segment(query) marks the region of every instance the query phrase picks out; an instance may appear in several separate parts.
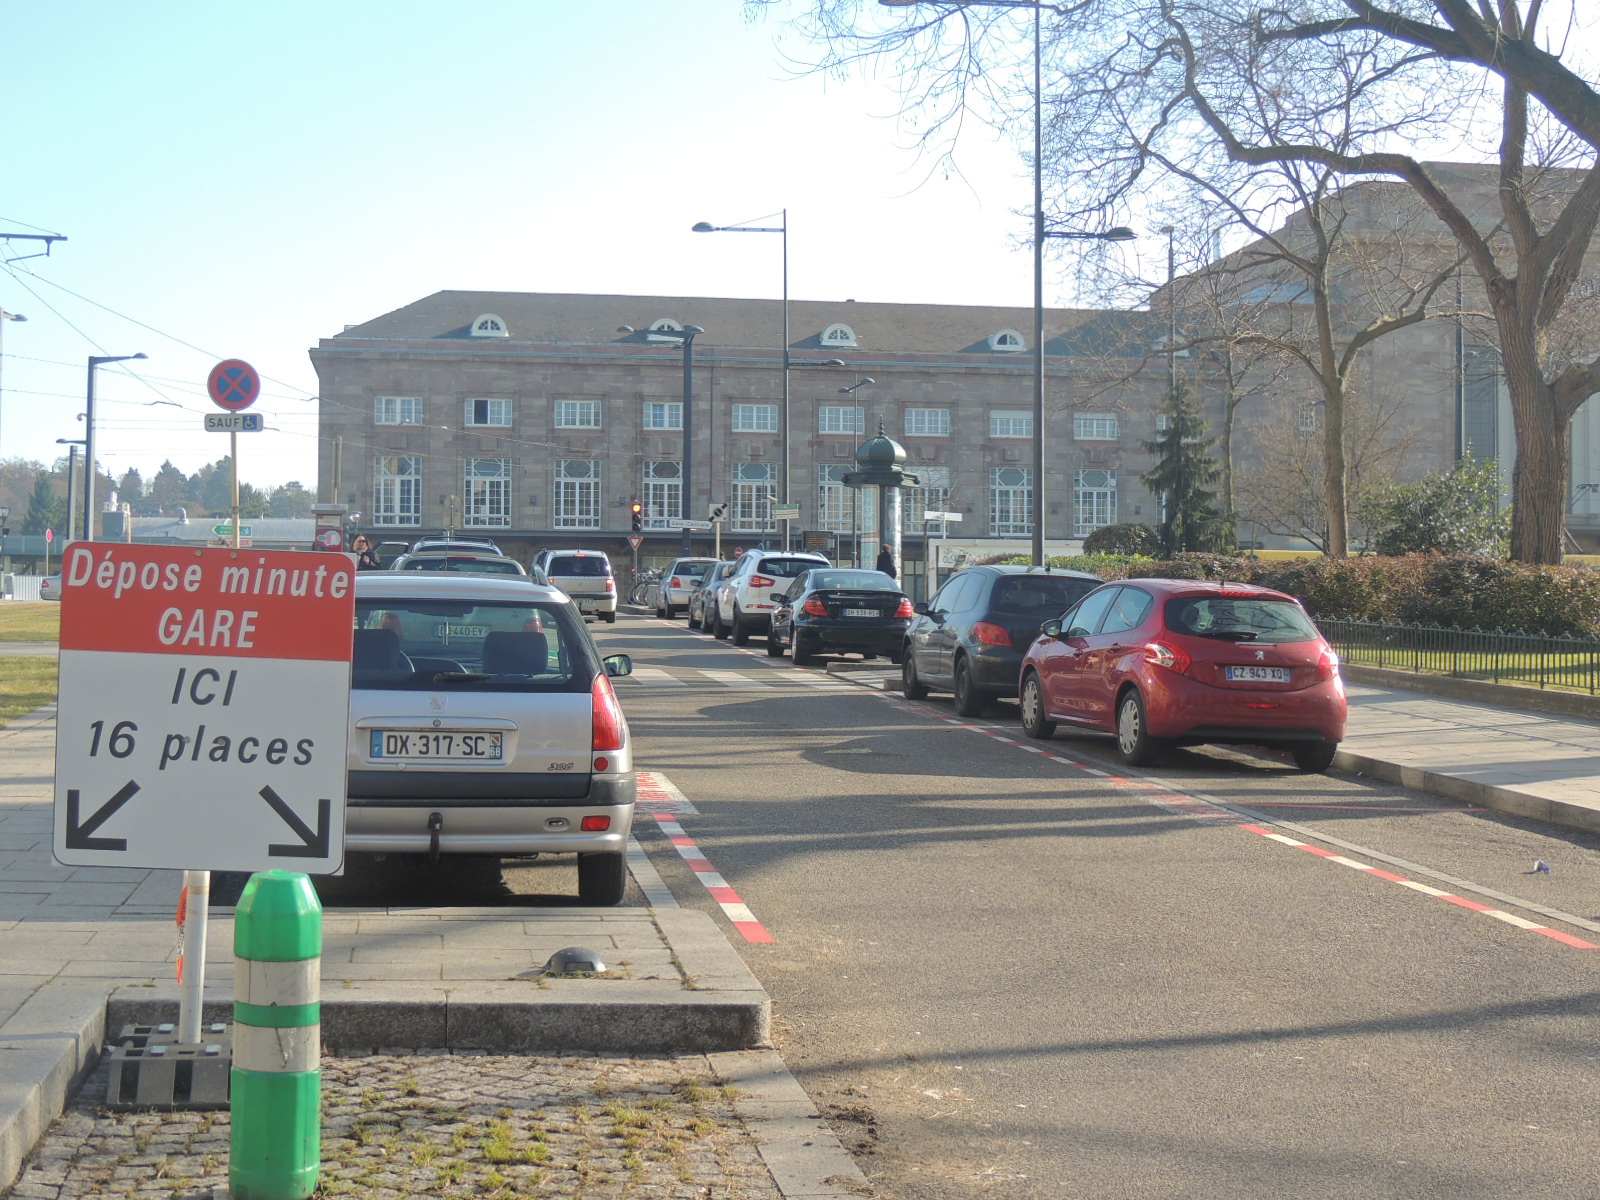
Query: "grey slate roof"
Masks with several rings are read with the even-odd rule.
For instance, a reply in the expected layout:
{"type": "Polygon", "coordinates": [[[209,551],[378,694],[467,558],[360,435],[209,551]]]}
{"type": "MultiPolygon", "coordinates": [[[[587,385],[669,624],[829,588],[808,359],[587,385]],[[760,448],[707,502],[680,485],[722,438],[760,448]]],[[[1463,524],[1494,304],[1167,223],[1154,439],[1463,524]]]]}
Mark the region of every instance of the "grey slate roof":
{"type": "MultiPolygon", "coordinates": [[[[322,347],[336,348],[341,340],[458,340],[489,347],[528,343],[546,345],[594,345],[623,342],[620,324],[643,330],[664,317],[705,328],[696,345],[746,349],[774,349],[782,338],[782,305],[780,299],[751,299],[462,291],[441,291],[323,340],[322,347]],[[489,312],[502,318],[510,336],[506,339],[473,339],[468,332],[472,321],[489,312]]],[[[849,358],[851,350],[821,344],[821,331],[838,322],[849,326],[856,335],[855,352],[926,354],[990,353],[986,338],[1004,329],[1017,330],[1031,346],[1033,308],[797,300],[790,298],[791,350],[849,358]]],[[[1047,309],[1046,327],[1052,337],[1104,315],[1103,310],[1047,309]]]]}

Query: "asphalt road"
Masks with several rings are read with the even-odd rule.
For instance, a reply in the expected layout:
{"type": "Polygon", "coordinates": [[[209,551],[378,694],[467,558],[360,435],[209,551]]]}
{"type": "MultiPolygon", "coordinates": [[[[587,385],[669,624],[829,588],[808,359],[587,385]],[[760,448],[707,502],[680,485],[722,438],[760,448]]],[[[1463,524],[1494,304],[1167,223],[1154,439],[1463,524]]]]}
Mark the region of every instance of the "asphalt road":
{"type": "Polygon", "coordinates": [[[772,941],[750,943],[660,830],[641,819],[639,839],[680,902],[713,911],[774,998],[778,1049],[886,1198],[1159,1198],[1592,1197],[1600,1079],[1594,952],[1571,941],[1600,942],[1595,840],[1349,776],[1302,777],[1281,760],[1233,751],[1180,752],[1144,774],[1119,768],[1106,741],[1065,736],[1029,744],[1008,705],[978,723],[955,718],[947,698],[918,703],[860,688],[828,687],[824,674],[740,651],[656,619],[625,616],[595,632],[605,649],[629,651],[642,672],[619,686],[642,766],[663,773],[698,809],[679,824],[772,941]]]}

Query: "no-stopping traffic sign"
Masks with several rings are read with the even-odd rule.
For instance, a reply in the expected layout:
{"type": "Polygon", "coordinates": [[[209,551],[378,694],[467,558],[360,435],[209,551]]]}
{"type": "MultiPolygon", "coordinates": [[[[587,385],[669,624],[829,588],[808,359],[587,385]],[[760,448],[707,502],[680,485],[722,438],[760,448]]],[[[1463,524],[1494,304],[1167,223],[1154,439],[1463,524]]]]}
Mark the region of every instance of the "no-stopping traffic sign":
{"type": "Polygon", "coordinates": [[[312,873],[336,872],[343,858],[349,666],[354,610],[354,566],[345,556],[82,542],[67,549],[63,562],[54,854],[65,865],[251,871],[277,868],[312,873]]]}
{"type": "Polygon", "coordinates": [[[210,372],[207,383],[208,393],[217,405],[231,412],[241,411],[249,407],[258,398],[260,391],[260,381],[258,373],[249,363],[235,359],[218,362],[210,372]]]}

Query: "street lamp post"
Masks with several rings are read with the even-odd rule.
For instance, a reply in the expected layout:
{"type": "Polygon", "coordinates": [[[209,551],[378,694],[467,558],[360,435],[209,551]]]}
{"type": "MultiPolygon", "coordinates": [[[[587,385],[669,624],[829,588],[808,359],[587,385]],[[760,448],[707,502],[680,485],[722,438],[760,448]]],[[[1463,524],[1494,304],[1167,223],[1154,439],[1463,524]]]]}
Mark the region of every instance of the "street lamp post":
{"type": "MultiPolygon", "coordinates": [[[[1037,0],[965,0],[961,3],[943,3],[944,8],[985,7],[1031,9],[1033,14],[1032,44],[1033,62],[1033,304],[1035,353],[1033,391],[1033,475],[1031,527],[1031,557],[1034,565],[1044,564],[1044,520],[1046,511],[1044,483],[1045,451],[1045,351],[1043,285],[1044,244],[1048,238],[1121,241],[1136,237],[1132,230],[1121,226],[1102,232],[1046,231],[1043,206],[1042,85],[1042,10],[1061,14],[1066,10],[1037,0]]],[[[942,0],[879,0],[879,4],[890,7],[910,7],[942,0]]]]}
{"type": "MultiPolygon", "coordinates": [[[[28,318],[21,314],[10,312],[0,309],[0,322],[8,321],[17,322],[25,322],[28,318]]],[[[0,362],[3,362],[3,353],[0,353],[0,362]]],[[[3,325],[0,325],[0,330],[3,330],[3,325]]],[[[0,395],[4,395],[1,391],[0,395]]]]}
{"type": "MultiPolygon", "coordinates": [[[[858,488],[853,488],[851,492],[852,502],[852,565],[858,568],[862,566],[861,562],[860,497],[858,488]]],[[[855,394],[861,387],[872,385],[876,382],[872,377],[858,377],[853,385],[842,386],[838,389],[840,394],[851,395],[853,403],[859,403],[855,394]]],[[[863,414],[863,421],[857,429],[857,439],[856,450],[860,450],[861,440],[865,427],[863,414]]]]}
{"type": "Polygon", "coordinates": [[[76,523],[76,462],[77,448],[85,443],[84,439],[62,439],[56,439],[57,443],[69,445],[68,478],[67,528],[63,533],[64,544],[69,543],[73,540],[73,534],[76,523]]]}
{"type": "Polygon", "coordinates": [[[95,375],[98,367],[108,363],[146,359],[147,355],[141,352],[132,355],[114,356],[88,356],[87,389],[85,419],[85,489],[83,528],[85,541],[94,541],[93,521],[95,484],[95,438],[94,427],[95,375]]]}
{"type": "Polygon", "coordinates": [[[790,483],[790,371],[789,299],[787,237],[787,208],[780,210],[780,225],[776,227],[758,226],[743,224],[728,226],[714,226],[702,220],[692,227],[692,232],[738,232],[777,233],[781,235],[782,255],[782,322],[781,367],[782,372],[780,421],[781,465],[780,484],[784,503],[792,502],[790,483]]]}

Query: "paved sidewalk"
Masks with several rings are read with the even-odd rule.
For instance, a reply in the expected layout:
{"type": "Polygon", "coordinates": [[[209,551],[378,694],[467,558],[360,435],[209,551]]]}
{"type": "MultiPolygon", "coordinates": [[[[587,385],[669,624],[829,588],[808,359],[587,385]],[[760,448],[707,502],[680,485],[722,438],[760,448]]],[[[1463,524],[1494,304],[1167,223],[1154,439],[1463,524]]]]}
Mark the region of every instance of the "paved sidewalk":
{"type": "MultiPolygon", "coordinates": [[[[363,1096],[396,1055],[428,1054],[410,1066],[418,1105],[482,1107],[487,1120],[504,1107],[505,1070],[477,1072],[486,1055],[583,1056],[540,1068],[527,1058],[530,1081],[570,1066],[573,1081],[595,1072],[618,1081],[616,1104],[630,1112],[653,1096],[711,1092],[721,1099],[693,1119],[711,1147],[671,1168],[701,1188],[683,1195],[828,1197],[867,1194],[864,1179],[821,1124],[807,1098],[769,1046],[769,998],[708,915],[677,907],[641,855],[634,874],[653,908],[332,909],[324,914],[323,1036],[330,1058],[330,1087],[363,1096]],[[600,977],[544,978],[539,970],[556,950],[576,945],[598,952],[609,969],[600,977]]],[[[178,872],[62,867],[52,859],[54,711],[46,708],[0,731],[0,1191],[16,1177],[28,1155],[97,1067],[101,1046],[124,1025],[174,1021],[177,1013],[175,908],[182,880],[178,872]]],[[[202,1124],[193,1113],[101,1115],[88,1120],[82,1108],[52,1131],[34,1162],[54,1165],[27,1172],[15,1195],[30,1200],[122,1194],[124,1179],[162,1196],[211,1196],[216,1137],[202,1137],[155,1181],[147,1159],[136,1172],[108,1177],[92,1169],[122,1154],[95,1148],[130,1136],[152,1145],[152,1127],[187,1137],[202,1124]]],[[[669,1190],[633,1186],[650,1172],[618,1166],[617,1145],[584,1136],[566,1139],[572,1153],[550,1172],[593,1170],[586,1196],[675,1195],[669,1190]]],[[[213,907],[208,939],[205,1020],[232,1020],[232,910],[213,907]]],[[[409,1168],[418,1165],[396,1148],[394,1169],[418,1195],[444,1195],[409,1168]]],[[[548,1108],[531,1081],[523,1101],[531,1112],[548,1108]]],[[[617,1123],[598,1095],[588,1121],[617,1123]]]]}

